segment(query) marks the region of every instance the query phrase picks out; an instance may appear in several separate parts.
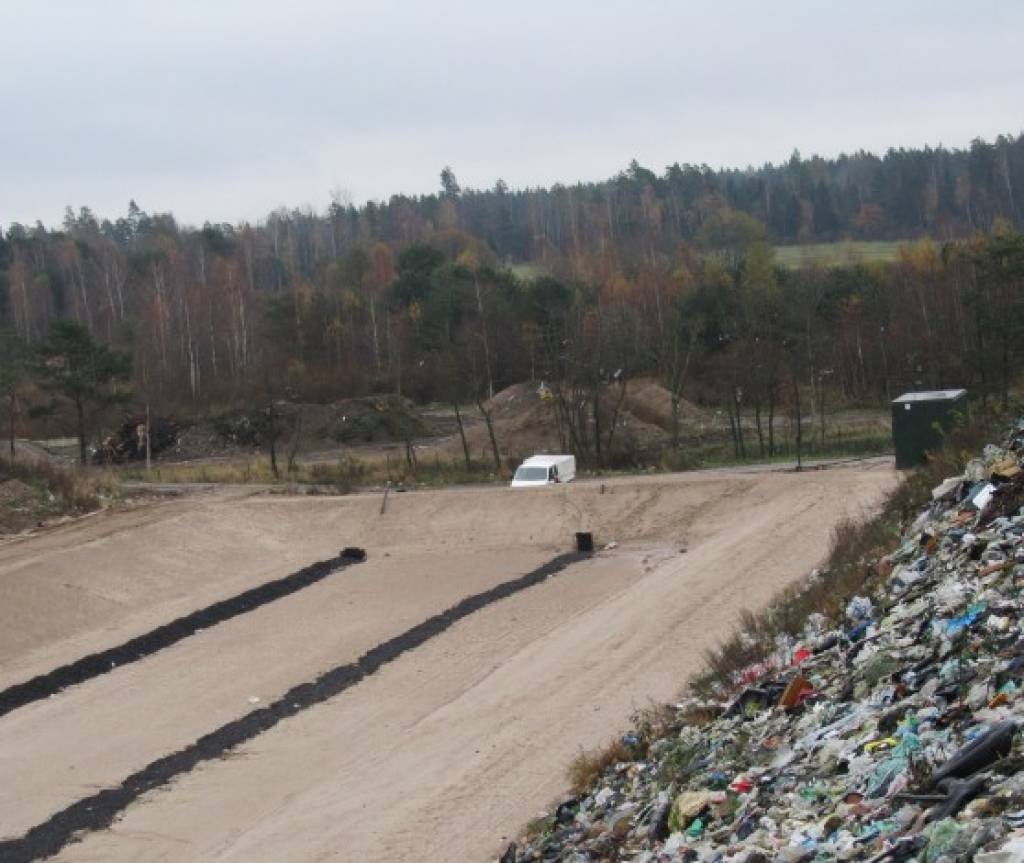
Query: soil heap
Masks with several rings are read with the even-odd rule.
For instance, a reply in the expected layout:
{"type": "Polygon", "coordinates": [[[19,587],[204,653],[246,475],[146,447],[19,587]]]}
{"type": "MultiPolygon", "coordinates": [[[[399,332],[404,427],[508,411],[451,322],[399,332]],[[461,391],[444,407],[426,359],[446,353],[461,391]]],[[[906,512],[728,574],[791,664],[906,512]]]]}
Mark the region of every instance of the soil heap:
{"type": "Polygon", "coordinates": [[[370,443],[401,441],[430,433],[431,429],[409,400],[393,395],[343,399],[330,404],[275,402],[272,414],[268,406],[225,413],[207,422],[194,424],[177,433],[175,442],[161,456],[166,460],[185,460],[229,456],[268,449],[270,437],[276,434],[278,446],[284,450],[297,443],[301,451],[335,450],[339,447],[370,443]]]}
{"type": "MultiPolygon", "coordinates": [[[[515,384],[499,392],[484,405],[492,417],[499,447],[503,455],[515,462],[535,453],[559,451],[563,444],[560,438],[556,407],[548,389],[541,382],[515,384]]],[[[672,427],[671,394],[654,379],[641,378],[629,381],[616,417],[616,426],[613,437],[613,460],[625,463],[638,462],[669,443],[672,427]]],[[[474,457],[486,458],[490,445],[486,429],[481,421],[473,424],[466,429],[467,442],[474,457]]],[[[703,411],[685,400],[680,400],[679,417],[682,430],[692,430],[704,417],[703,411]]],[[[617,385],[611,385],[602,397],[605,438],[620,393],[617,385]]],[[[460,444],[454,441],[448,448],[453,455],[460,444]]]]}

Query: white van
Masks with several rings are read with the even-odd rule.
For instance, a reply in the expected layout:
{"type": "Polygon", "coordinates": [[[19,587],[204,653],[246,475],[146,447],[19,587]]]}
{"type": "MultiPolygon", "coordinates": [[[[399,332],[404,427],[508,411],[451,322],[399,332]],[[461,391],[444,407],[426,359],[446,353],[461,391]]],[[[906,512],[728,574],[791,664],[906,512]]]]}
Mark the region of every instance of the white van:
{"type": "Polygon", "coordinates": [[[571,455],[535,455],[525,460],[517,470],[511,483],[512,488],[538,487],[558,483],[564,483],[572,481],[575,477],[576,469],[575,457],[571,455]]]}

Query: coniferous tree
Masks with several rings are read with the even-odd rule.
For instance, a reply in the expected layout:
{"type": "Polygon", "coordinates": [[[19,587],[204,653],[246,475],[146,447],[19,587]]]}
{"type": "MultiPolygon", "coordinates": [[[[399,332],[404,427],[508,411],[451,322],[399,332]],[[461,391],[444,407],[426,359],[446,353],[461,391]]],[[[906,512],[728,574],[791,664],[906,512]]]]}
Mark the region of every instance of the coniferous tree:
{"type": "Polygon", "coordinates": [[[127,393],[117,387],[131,378],[131,355],[95,342],[85,326],[78,321],[62,319],[52,325],[47,339],[36,348],[35,377],[42,389],[70,403],[74,409],[80,461],[84,465],[87,461],[87,439],[91,412],[123,401],[127,393]]]}

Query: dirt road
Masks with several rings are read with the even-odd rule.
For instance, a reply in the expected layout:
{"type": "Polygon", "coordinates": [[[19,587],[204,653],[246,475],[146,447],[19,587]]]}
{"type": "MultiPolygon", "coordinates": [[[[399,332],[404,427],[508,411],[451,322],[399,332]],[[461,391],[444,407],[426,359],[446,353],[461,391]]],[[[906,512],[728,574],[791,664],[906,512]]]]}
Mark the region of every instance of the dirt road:
{"type": "Polygon", "coordinates": [[[890,465],[873,463],[802,474],[702,474],[618,480],[520,492],[499,488],[394,494],[382,516],[379,495],[338,498],[214,495],[162,503],[130,513],[107,515],[0,548],[0,689],[94,651],[107,648],[199,607],[334,555],[345,545],[365,546],[370,559],[310,587],[185,639],[166,650],[0,717],[0,838],[16,838],[50,816],[338,664],[345,663],[466,597],[529,571],[569,547],[574,530],[589,530],[619,545],[513,596],[489,604],[330,700],[283,721],[220,760],[208,761],[129,806],[111,829],[88,832],[57,859],[83,861],[321,861],[484,860],[565,786],[565,769],[577,750],[601,744],[650,700],[669,700],[742,608],[756,608],[820,560],[836,519],[868,510],[896,480],[890,465]]]}

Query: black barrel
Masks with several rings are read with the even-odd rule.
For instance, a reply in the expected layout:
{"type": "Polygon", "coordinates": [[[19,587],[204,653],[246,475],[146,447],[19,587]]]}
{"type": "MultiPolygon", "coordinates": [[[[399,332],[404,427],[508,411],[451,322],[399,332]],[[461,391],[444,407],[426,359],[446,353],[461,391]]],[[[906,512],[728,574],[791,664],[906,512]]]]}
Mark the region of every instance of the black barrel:
{"type": "Polygon", "coordinates": [[[594,550],[594,543],[593,534],[589,532],[578,532],[575,534],[576,540],[577,551],[581,553],[592,553],[594,550]]]}

